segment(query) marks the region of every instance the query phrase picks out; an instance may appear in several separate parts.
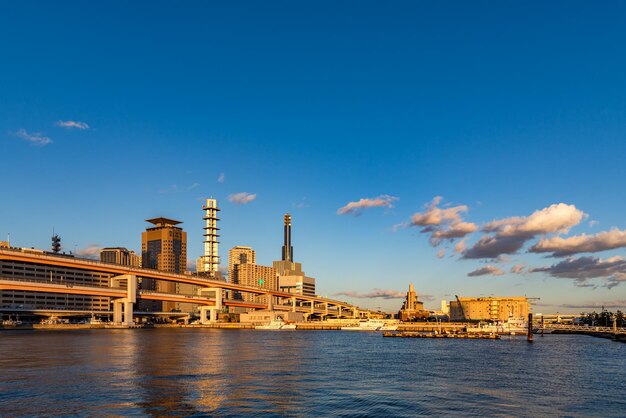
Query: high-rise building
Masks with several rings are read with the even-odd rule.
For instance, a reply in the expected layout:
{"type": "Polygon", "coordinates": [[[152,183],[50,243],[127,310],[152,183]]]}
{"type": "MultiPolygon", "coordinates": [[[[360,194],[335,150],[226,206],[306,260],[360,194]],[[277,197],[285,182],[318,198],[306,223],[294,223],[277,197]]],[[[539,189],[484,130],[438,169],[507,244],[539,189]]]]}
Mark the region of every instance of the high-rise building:
{"type": "Polygon", "coordinates": [[[234,246],[229,252],[229,281],[234,284],[241,284],[239,281],[236,266],[243,264],[256,264],[256,255],[255,251],[251,247],[245,246],[234,246]]]}
{"type": "Polygon", "coordinates": [[[280,290],[289,293],[311,296],[315,296],[315,279],[311,277],[306,277],[301,264],[293,261],[293,247],[291,243],[291,214],[284,214],[284,243],[282,247],[282,259],[272,263],[279,277],[279,281],[278,285],[280,290]]]}
{"type": "MultiPolygon", "coordinates": [[[[262,266],[249,263],[235,265],[234,269],[236,272],[238,280],[238,284],[253,287],[271,290],[278,290],[278,278],[276,271],[273,267],[262,266]]],[[[243,293],[242,298],[245,301],[263,303],[267,303],[267,297],[263,296],[258,296],[247,293],[243,293]]]]}
{"type": "Polygon", "coordinates": [[[205,220],[204,233],[204,254],[198,259],[197,266],[197,271],[208,273],[209,276],[216,277],[217,275],[219,264],[218,243],[218,236],[219,238],[217,223],[219,219],[217,216],[219,210],[216,199],[208,198],[203,208],[205,214],[202,219],[205,220]]]}
{"type": "Polygon", "coordinates": [[[103,248],[100,252],[100,261],[106,263],[122,265],[134,267],[142,267],[142,261],[140,256],[134,252],[122,247],[109,247],[103,248]]]}
{"type": "MultiPolygon", "coordinates": [[[[142,234],[142,264],[144,268],[156,269],[161,271],[181,274],[185,272],[186,266],[186,246],[187,238],[186,233],[177,225],[182,222],[162,217],[145,220],[155,226],[146,229],[142,234]]],[[[170,293],[177,293],[177,284],[170,282],[148,279],[142,279],[141,289],[170,293]]],[[[139,309],[155,311],[170,311],[177,308],[175,302],[142,301],[139,309]]]]}

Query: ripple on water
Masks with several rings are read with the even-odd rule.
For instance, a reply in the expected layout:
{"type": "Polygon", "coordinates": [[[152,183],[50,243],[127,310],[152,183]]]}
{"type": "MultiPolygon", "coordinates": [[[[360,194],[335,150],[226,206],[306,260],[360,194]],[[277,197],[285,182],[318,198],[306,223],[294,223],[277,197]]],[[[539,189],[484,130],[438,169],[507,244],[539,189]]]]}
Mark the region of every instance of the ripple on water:
{"type": "Polygon", "coordinates": [[[0,334],[0,416],[88,416],[99,415],[202,416],[212,415],[225,416],[257,415],[270,416],[430,416],[434,415],[493,416],[625,416],[626,406],[623,395],[626,381],[626,345],[584,336],[546,336],[529,345],[523,338],[494,341],[411,339],[384,339],[378,333],[316,332],[265,333],[241,330],[161,329],[157,330],[133,330],[61,332],[7,332],[0,334]]]}

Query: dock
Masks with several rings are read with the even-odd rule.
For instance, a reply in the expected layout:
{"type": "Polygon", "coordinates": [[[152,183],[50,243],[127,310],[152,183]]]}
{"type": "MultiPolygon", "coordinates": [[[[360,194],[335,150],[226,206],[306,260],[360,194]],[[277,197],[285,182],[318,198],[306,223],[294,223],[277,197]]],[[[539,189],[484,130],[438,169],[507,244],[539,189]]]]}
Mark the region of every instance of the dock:
{"type": "Polygon", "coordinates": [[[440,338],[463,339],[484,339],[497,340],[501,339],[500,335],[492,333],[475,333],[471,334],[467,333],[441,333],[418,332],[385,332],[382,337],[403,338],[440,338]]]}

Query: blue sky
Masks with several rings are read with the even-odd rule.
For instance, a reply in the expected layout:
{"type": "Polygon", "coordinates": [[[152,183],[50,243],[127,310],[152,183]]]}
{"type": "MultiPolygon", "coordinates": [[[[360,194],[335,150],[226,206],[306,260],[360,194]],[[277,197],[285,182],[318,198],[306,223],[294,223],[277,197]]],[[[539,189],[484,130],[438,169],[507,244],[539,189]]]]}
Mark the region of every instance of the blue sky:
{"type": "Polygon", "coordinates": [[[23,2],[0,5],[0,157],[2,162],[0,236],[10,232],[12,245],[47,248],[53,226],[62,237],[66,251],[117,245],[139,250],[144,219],[165,215],[185,222],[190,260],[202,252],[202,200],[211,195],[221,202],[221,263],[227,264],[227,250],[235,245],[253,245],[259,262],[266,265],[280,256],[283,212],[293,214],[294,255],[309,275],[316,277],[319,294],[345,299],[364,306],[398,310],[402,300],[377,297],[405,291],[411,281],[432,309],[454,295],[525,295],[541,298],[535,312],[577,312],[604,305],[626,308],[624,252],[626,155],[626,26],[626,5],[609,1],[598,7],[586,2],[449,2],[443,3],[317,2],[89,2],[23,2]],[[470,258],[453,248],[464,239],[465,252],[487,238],[523,244],[518,250],[488,258],[470,258]],[[446,234],[463,222],[472,233],[434,245],[429,240],[434,230],[446,234]],[[425,215],[461,206],[445,223],[428,224],[425,215]],[[569,248],[567,255],[528,251],[540,243],[569,248]],[[244,191],[257,196],[246,204],[230,203],[227,197],[244,191]],[[362,211],[339,215],[340,207],[362,200],[362,211]],[[59,126],[59,122],[81,122],[89,126],[59,126]],[[493,230],[493,220],[503,220],[501,230],[493,230]],[[415,213],[424,221],[410,226],[415,213]]]}

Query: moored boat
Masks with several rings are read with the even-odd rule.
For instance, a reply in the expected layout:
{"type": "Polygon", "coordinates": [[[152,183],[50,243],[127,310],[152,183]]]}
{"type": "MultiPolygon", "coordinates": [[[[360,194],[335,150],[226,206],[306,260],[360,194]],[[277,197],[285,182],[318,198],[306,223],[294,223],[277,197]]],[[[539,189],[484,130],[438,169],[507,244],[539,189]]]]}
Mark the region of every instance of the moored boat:
{"type": "Polygon", "coordinates": [[[269,324],[263,325],[255,326],[255,329],[262,330],[295,330],[297,325],[293,324],[287,324],[280,318],[272,320],[269,324]]]}

